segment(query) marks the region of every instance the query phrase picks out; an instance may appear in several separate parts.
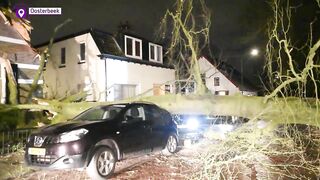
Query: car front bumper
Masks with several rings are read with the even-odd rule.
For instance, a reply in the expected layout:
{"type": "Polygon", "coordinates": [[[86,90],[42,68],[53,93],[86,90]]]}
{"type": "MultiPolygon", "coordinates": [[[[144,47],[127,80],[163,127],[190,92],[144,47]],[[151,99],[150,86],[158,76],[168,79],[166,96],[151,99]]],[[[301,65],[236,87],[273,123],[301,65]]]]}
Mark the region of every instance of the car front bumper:
{"type": "Polygon", "coordinates": [[[57,169],[64,169],[79,168],[83,168],[85,164],[85,159],[84,161],[82,155],[63,156],[57,159],[52,156],[46,155],[47,156],[42,156],[26,155],[25,158],[27,165],[34,167],[44,168],[57,169]]]}
{"type": "Polygon", "coordinates": [[[81,148],[80,143],[76,142],[72,143],[62,144],[57,144],[49,145],[45,147],[41,147],[39,148],[27,146],[26,148],[25,157],[25,161],[27,165],[35,167],[46,168],[59,169],[80,168],[85,167],[86,163],[87,151],[84,150],[84,148],[81,148]],[[45,151],[45,155],[44,153],[31,153],[30,149],[35,149],[40,150],[38,149],[45,151]]]}

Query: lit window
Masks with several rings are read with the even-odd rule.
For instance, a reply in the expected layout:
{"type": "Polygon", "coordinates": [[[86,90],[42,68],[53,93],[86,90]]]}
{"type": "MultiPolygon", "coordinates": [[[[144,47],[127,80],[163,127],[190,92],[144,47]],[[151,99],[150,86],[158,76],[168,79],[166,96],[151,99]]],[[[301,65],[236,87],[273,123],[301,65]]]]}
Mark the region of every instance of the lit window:
{"type": "Polygon", "coordinates": [[[61,63],[59,64],[64,65],[65,65],[66,61],[66,48],[61,48],[61,63]]]}
{"type": "Polygon", "coordinates": [[[142,59],[142,40],[128,36],[125,35],[125,55],[128,57],[136,58],[138,59],[142,59]]]}
{"type": "Polygon", "coordinates": [[[85,59],[85,43],[81,43],[80,46],[80,61],[84,61],[85,59]]]}
{"type": "Polygon", "coordinates": [[[149,43],[149,60],[155,62],[162,63],[163,61],[162,46],[151,43],[149,43]]]}
{"type": "Polygon", "coordinates": [[[229,95],[229,91],[227,90],[222,90],[220,91],[215,91],[215,95],[219,95],[224,96],[225,95],[229,95]]]}
{"type": "Polygon", "coordinates": [[[220,86],[220,84],[219,77],[215,77],[214,80],[214,86],[220,86]]]}

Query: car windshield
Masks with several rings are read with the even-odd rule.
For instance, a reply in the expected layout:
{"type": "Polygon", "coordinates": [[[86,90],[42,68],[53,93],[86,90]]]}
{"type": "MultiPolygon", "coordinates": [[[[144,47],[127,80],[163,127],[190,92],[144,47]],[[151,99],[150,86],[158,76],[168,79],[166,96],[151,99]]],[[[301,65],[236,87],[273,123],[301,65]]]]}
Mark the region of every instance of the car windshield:
{"type": "Polygon", "coordinates": [[[120,111],[126,106],[124,105],[111,105],[109,106],[100,106],[91,108],[88,110],[75,117],[73,120],[87,121],[102,120],[110,120],[117,116],[120,111]]]}

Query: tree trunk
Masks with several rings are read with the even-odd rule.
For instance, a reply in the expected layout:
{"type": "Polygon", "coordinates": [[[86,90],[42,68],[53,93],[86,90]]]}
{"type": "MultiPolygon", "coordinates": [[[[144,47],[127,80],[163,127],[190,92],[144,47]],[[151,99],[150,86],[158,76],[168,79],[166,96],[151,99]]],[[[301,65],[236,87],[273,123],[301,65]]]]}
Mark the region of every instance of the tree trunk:
{"type": "Polygon", "coordinates": [[[307,124],[320,127],[320,111],[315,104],[317,103],[316,99],[307,99],[303,100],[299,98],[292,97],[282,98],[276,98],[265,102],[265,97],[245,96],[216,96],[207,94],[209,95],[192,95],[188,96],[172,95],[149,97],[138,99],[152,102],[168,110],[173,113],[194,114],[200,114],[221,115],[245,117],[255,120],[261,119],[269,122],[270,128],[272,128],[280,124],[307,124]]]}
{"type": "MultiPolygon", "coordinates": [[[[320,119],[320,111],[316,106],[316,99],[310,99],[302,100],[299,98],[278,98],[265,102],[264,97],[232,96],[216,96],[207,94],[209,95],[191,95],[187,96],[177,95],[154,96],[134,99],[129,100],[146,101],[154,103],[166,109],[175,114],[195,114],[220,115],[246,117],[255,120],[261,119],[266,121],[268,128],[272,128],[282,124],[307,124],[320,127],[320,122],[317,120],[320,119]]],[[[110,102],[98,103],[81,102],[79,103],[69,103],[52,100],[53,101],[47,101],[40,103],[43,105],[31,104],[17,105],[13,107],[21,109],[31,109],[48,110],[64,117],[58,120],[64,120],[72,118],[79,113],[93,106],[105,104],[110,104],[110,102]]],[[[129,102],[127,101],[121,101],[117,102],[111,102],[114,103],[118,103],[129,102]]]]}
{"type": "Polygon", "coordinates": [[[8,76],[8,81],[9,95],[9,103],[12,104],[17,104],[18,102],[18,94],[17,83],[14,76],[12,68],[10,62],[7,58],[7,54],[3,54],[1,58],[0,56],[0,63],[5,67],[7,78],[8,76]]]}
{"type": "Polygon", "coordinates": [[[33,81],[30,87],[30,89],[26,98],[26,103],[30,103],[32,99],[31,99],[33,94],[37,89],[38,85],[38,81],[39,81],[41,76],[43,72],[45,61],[45,55],[43,52],[39,58],[40,58],[39,64],[40,62],[39,67],[34,77],[33,76],[33,81]]]}

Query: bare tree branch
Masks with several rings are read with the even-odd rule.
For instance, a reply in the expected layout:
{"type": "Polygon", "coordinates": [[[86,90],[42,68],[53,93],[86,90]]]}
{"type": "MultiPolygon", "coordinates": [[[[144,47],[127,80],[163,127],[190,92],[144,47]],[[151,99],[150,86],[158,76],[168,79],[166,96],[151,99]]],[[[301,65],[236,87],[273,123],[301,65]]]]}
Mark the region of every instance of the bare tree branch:
{"type": "Polygon", "coordinates": [[[34,91],[38,88],[38,82],[42,75],[46,59],[50,59],[51,49],[53,45],[54,38],[56,34],[59,30],[60,29],[65,25],[70,22],[71,22],[71,19],[68,19],[61,24],[56,27],[55,28],[51,37],[48,47],[44,49],[41,53],[39,57],[39,67],[36,74],[35,75],[33,79],[33,81],[31,85],[30,90],[28,94],[26,99],[26,103],[30,102],[34,91]]]}

